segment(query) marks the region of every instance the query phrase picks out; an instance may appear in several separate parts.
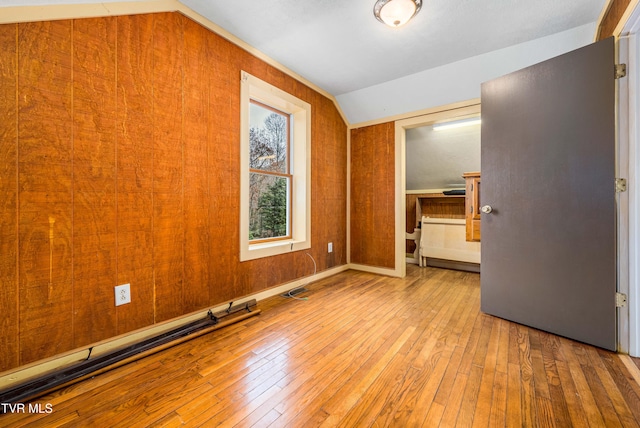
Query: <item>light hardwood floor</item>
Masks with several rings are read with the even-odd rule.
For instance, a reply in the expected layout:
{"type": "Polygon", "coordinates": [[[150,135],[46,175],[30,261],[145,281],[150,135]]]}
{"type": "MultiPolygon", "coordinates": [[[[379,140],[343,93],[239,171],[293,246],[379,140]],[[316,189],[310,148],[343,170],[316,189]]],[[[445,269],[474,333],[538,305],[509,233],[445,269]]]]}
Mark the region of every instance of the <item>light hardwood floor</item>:
{"type": "Polygon", "coordinates": [[[7,414],[0,416],[0,426],[151,426],[326,427],[434,427],[438,426],[529,427],[635,427],[640,426],[640,371],[632,359],[483,314],[479,310],[479,274],[409,266],[407,278],[397,279],[351,271],[308,285],[304,300],[274,297],[258,303],[262,314],[34,400],[42,406],[51,405],[51,414],[7,414]]]}

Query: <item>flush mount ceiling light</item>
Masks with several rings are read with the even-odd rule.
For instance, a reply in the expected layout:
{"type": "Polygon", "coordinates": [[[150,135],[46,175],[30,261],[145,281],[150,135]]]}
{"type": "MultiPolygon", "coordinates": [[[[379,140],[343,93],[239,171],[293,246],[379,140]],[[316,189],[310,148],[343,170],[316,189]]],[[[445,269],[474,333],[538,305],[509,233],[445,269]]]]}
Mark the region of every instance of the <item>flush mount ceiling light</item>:
{"type": "Polygon", "coordinates": [[[422,5],[422,0],[377,0],[374,6],[374,15],[379,21],[391,27],[398,27],[403,25],[418,13],[422,5]]]}

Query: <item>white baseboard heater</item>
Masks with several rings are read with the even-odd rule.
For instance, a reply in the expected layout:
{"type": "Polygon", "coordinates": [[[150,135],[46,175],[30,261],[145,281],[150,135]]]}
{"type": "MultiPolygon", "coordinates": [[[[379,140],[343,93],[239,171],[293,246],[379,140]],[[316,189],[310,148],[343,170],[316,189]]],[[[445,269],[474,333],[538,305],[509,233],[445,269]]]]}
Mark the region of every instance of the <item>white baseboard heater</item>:
{"type": "Polygon", "coordinates": [[[444,263],[449,262],[449,267],[464,270],[479,271],[480,259],[480,242],[472,242],[466,241],[466,224],[464,219],[444,218],[433,218],[423,216],[421,222],[420,257],[426,260],[425,265],[430,265],[435,266],[437,262],[442,268],[444,263]]]}

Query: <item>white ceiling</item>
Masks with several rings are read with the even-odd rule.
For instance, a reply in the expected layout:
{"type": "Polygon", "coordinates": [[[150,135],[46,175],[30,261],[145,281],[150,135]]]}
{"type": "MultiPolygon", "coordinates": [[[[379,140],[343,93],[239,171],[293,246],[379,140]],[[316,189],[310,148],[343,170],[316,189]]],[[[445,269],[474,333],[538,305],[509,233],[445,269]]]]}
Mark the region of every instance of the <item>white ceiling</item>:
{"type": "Polygon", "coordinates": [[[392,29],[376,20],[372,12],[375,0],[179,0],[184,4],[288,68],[335,96],[378,84],[446,64],[563,31],[597,21],[606,0],[423,0],[422,11],[404,27],[392,29]]]}
{"type": "MultiPolygon", "coordinates": [[[[436,67],[591,23],[596,22],[607,0],[424,0],[421,12],[403,28],[391,29],[376,20],[372,13],[374,0],[178,0],[187,6],[286,67],[335,96],[347,93],[436,67]]],[[[0,6],[22,6],[67,3],[109,3],[109,0],[0,0],[0,6]]]]}

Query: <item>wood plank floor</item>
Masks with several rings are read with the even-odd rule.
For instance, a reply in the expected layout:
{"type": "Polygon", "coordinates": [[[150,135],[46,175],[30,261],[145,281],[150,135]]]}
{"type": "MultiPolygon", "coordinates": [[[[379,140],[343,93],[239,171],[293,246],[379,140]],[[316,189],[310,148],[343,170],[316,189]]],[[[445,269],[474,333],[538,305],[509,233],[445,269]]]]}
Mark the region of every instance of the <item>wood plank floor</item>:
{"type": "Polygon", "coordinates": [[[640,427],[640,372],[632,359],[483,314],[479,310],[479,274],[409,266],[407,278],[398,279],[351,271],[308,285],[304,301],[277,296],[258,303],[259,315],[37,399],[35,403],[53,410],[47,414],[7,414],[0,416],[0,426],[109,426],[138,427],[152,426],[299,427],[434,427],[438,426],[485,427],[640,427]]]}

